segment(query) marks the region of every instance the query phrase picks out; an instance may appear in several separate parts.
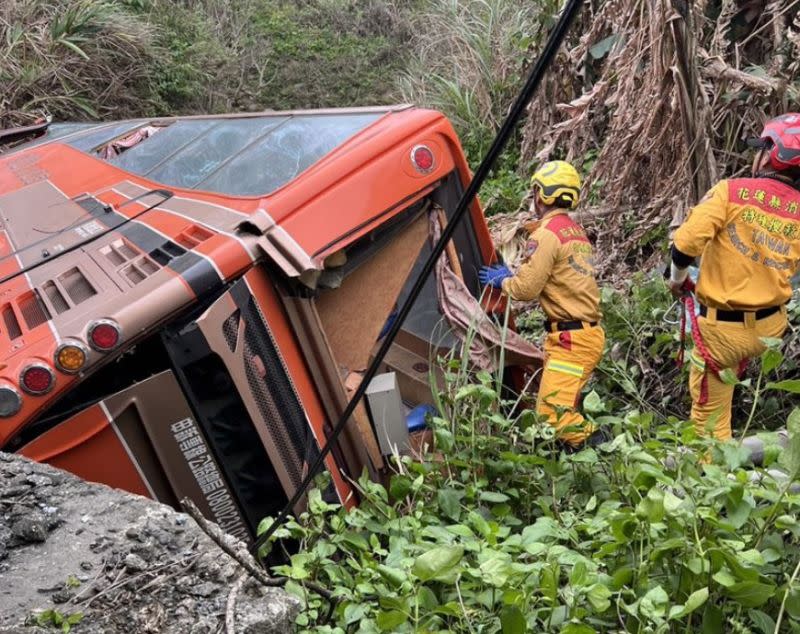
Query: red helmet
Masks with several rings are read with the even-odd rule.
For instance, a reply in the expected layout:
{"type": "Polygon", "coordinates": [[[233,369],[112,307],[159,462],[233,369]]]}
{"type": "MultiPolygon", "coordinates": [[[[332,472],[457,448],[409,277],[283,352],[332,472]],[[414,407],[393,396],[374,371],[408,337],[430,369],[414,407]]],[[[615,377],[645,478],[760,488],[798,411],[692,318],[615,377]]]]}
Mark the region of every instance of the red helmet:
{"type": "Polygon", "coordinates": [[[770,162],[772,167],[778,171],[800,166],[800,113],[787,113],[767,122],[759,138],[750,140],[748,144],[752,147],[769,150],[770,162]]]}

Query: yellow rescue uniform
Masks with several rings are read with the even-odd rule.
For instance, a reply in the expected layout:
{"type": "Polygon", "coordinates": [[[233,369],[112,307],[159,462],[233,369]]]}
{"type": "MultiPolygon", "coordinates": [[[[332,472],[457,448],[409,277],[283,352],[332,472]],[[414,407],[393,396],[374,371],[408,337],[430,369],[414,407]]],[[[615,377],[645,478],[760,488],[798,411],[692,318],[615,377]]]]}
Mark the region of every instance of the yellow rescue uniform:
{"type": "MultiPolygon", "coordinates": [[[[691,212],[674,236],[674,245],[683,254],[693,257],[702,256],[696,294],[707,315],[699,318],[699,331],[708,352],[720,369],[730,368],[735,371],[742,360],[761,354],[765,349],[760,337],[780,337],[786,329],[785,304],[792,294],[791,279],[800,262],[800,191],[775,179],[751,178],[720,181],[691,212]],[[727,321],[721,311],[743,311],[739,320],[727,321]]],[[[696,348],[691,355],[690,390],[693,399],[692,414],[698,433],[704,434],[710,426],[716,439],[731,439],[731,410],[733,387],[722,382],[716,374],[707,370],[702,356],[696,348]]]]}
{"type": "Polygon", "coordinates": [[[533,225],[528,247],[528,258],[516,275],[503,281],[502,290],[513,299],[521,301],[538,300],[552,327],[546,338],[544,348],[546,357],[537,400],[536,411],[557,429],[559,438],[574,446],[583,442],[594,431],[577,409],[579,395],[602,356],[606,335],[600,325],[599,292],[595,278],[592,247],[582,227],[573,221],[565,211],[555,211],[533,225]],[[584,327],[559,332],[557,324],[565,322],[578,322],[584,327]]]}

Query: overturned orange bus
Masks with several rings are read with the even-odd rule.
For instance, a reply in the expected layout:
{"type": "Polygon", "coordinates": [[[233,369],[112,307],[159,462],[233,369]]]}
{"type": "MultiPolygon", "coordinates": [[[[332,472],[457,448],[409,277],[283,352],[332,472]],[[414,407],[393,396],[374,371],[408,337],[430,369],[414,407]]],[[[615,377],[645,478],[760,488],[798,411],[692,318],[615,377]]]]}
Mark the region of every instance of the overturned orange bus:
{"type": "MultiPolygon", "coordinates": [[[[347,401],[348,384],[365,368],[384,328],[430,250],[431,227],[445,223],[470,175],[455,132],[441,113],[409,107],[287,112],[32,126],[24,140],[0,155],[0,312],[0,447],[66,469],[80,476],[172,504],[187,496],[230,533],[249,540],[261,518],[278,512],[294,492],[347,401]]],[[[386,359],[386,370],[394,373],[406,409],[429,401],[429,352],[437,326],[454,320],[447,295],[480,296],[476,269],[493,258],[493,246],[477,201],[447,251],[450,293],[438,279],[431,278],[386,359]]],[[[365,468],[377,475],[384,466],[372,415],[362,406],[326,463],[333,480],[329,494],[348,504],[356,498],[349,482],[365,468]]],[[[437,346],[454,345],[452,333],[438,338],[437,346]]]]}

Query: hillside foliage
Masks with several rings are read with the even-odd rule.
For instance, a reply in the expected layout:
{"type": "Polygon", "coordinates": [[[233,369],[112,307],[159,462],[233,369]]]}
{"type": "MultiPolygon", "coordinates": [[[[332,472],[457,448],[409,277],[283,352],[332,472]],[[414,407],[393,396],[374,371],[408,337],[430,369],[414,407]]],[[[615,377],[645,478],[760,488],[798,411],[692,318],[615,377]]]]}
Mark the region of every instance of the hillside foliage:
{"type": "Polygon", "coordinates": [[[58,120],[85,120],[249,110],[314,108],[389,103],[395,99],[394,81],[402,66],[408,29],[403,13],[410,1],[358,0],[329,1],[247,0],[8,0],[0,4],[0,81],[6,89],[0,97],[0,125],[19,123],[47,114],[58,120]]]}
{"type": "MultiPolygon", "coordinates": [[[[747,450],[737,443],[720,444],[697,437],[694,426],[673,415],[664,416],[633,395],[610,398],[600,384],[584,398],[584,410],[594,422],[608,430],[615,440],[568,456],[556,445],[552,429],[500,389],[500,378],[464,368],[458,350],[444,362],[448,384],[437,403],[440,416],[431,420],[435,447],[415,458],[402,458],[387,488],[362,477],[357,486],[362,502],[353,512],[323,501],[318,490],[311,492],[308,511],[276,532],[275,538],[299,540],[301,550],[274,571],[292,580],[287,588],[303,600],[306,607],[298,622],[302,631],[336,634],[394,632],[522,634],[528,632],[567,634],[721,632],[772,634],[800,632],[800,491],[792,484],[800,475],[800,409],[789,414],[790,445],[784,452],[768,444],[764,468],[752,468],[747,450]],[[330,604],[306,588],[312,582],[333,589],[337,601],[331,614],[330,604]]],[[[783,357],[773,346],[760,361],[758,385],[780,365],[783,357]]],[[[766,392],[800,391],[800,381],[766,382],[766,392]]],[[[751,419],[760,401],[757,389],[751,419]]]]}

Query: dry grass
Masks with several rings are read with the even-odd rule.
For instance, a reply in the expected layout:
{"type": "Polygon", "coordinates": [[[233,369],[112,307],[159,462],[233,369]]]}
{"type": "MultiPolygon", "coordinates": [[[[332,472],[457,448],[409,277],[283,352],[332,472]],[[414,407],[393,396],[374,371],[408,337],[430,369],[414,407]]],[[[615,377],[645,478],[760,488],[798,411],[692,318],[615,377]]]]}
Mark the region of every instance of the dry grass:
{"type": "Polygon", "coordinates": [[[542,21],[550,16],[556,5],[552,1],[528,2],[517,0],[427,0],[412,19],[412,46],[414,53],[400,85],[406,101],[423,104],[445,112],[457,128],[472,160],[479,160],[504,118],[520,87],[521,78],[540,34],[542,21]]]}
{"type": "Polygon", "coordinates": [[[103,0],[3,0],[0,4],[0,85],[4,86],[0,99],[0,125],[25,122],[32,116],[54,113],[65,119],[74,118],[79,119],[102,117],[113,113],[117,118],[142,109],[142,95],[147,95],[147,84],[153,80],[152,72],[158,53],[153,45],[153,29],[126,11],[121,5],[103,0]]]}
{"type": "Polygon", "coordinates": [[[580,164],[591,156],[584,195],[595,203],[594,209],[580,218],[596,236],[605,274],[612,276],[660,256],[669,225],[675,225],[717,178],[746,174],[750,163],[742,141],[759,132],[765,116],[800,107],[800,2],[796,0],[757,0],[744,6],[731,0],[699,2],[687,14],[680,0],[656,0],[647,3],[636,0],[609,0],[584,17],[583,35],[561,57],[548,82],[548,99],[534,103],[526,125],[522,156],[532,163],[559,155],[580,164]],[[613,35],[615,39],[607,53],[592,46],[613,35]]]}
{"type": "MultiPolygon", "coordinates": [[[[510,179],[500,171],[484,192],[490,215],[512,208],[535,164],[561,157],[579,165],[587,177],[580,219],[597,239],[602,273],[610,279],[659,260],[671,229],[718,178],[746,173],[750,162],[743,141],[760,130],[764,117],[789,109],[800,110],[800,0],[701,0],[687,5],[683,0],[610,0],[588,3],[531,107],[516,150],[503,168],[517,169],[519,177],[510,179]]],[[[481,157],[518,90],[527,65],[535,58],[557,5],[516,0],[425,0],[414,22],[416,56],[402,85],[408,99],[444,110],[455,124],[474,164],[481,157]]],[[[525,230],[516,213],[492,217],[496,242],[511,262],[518,257],[525,230]]]]}

